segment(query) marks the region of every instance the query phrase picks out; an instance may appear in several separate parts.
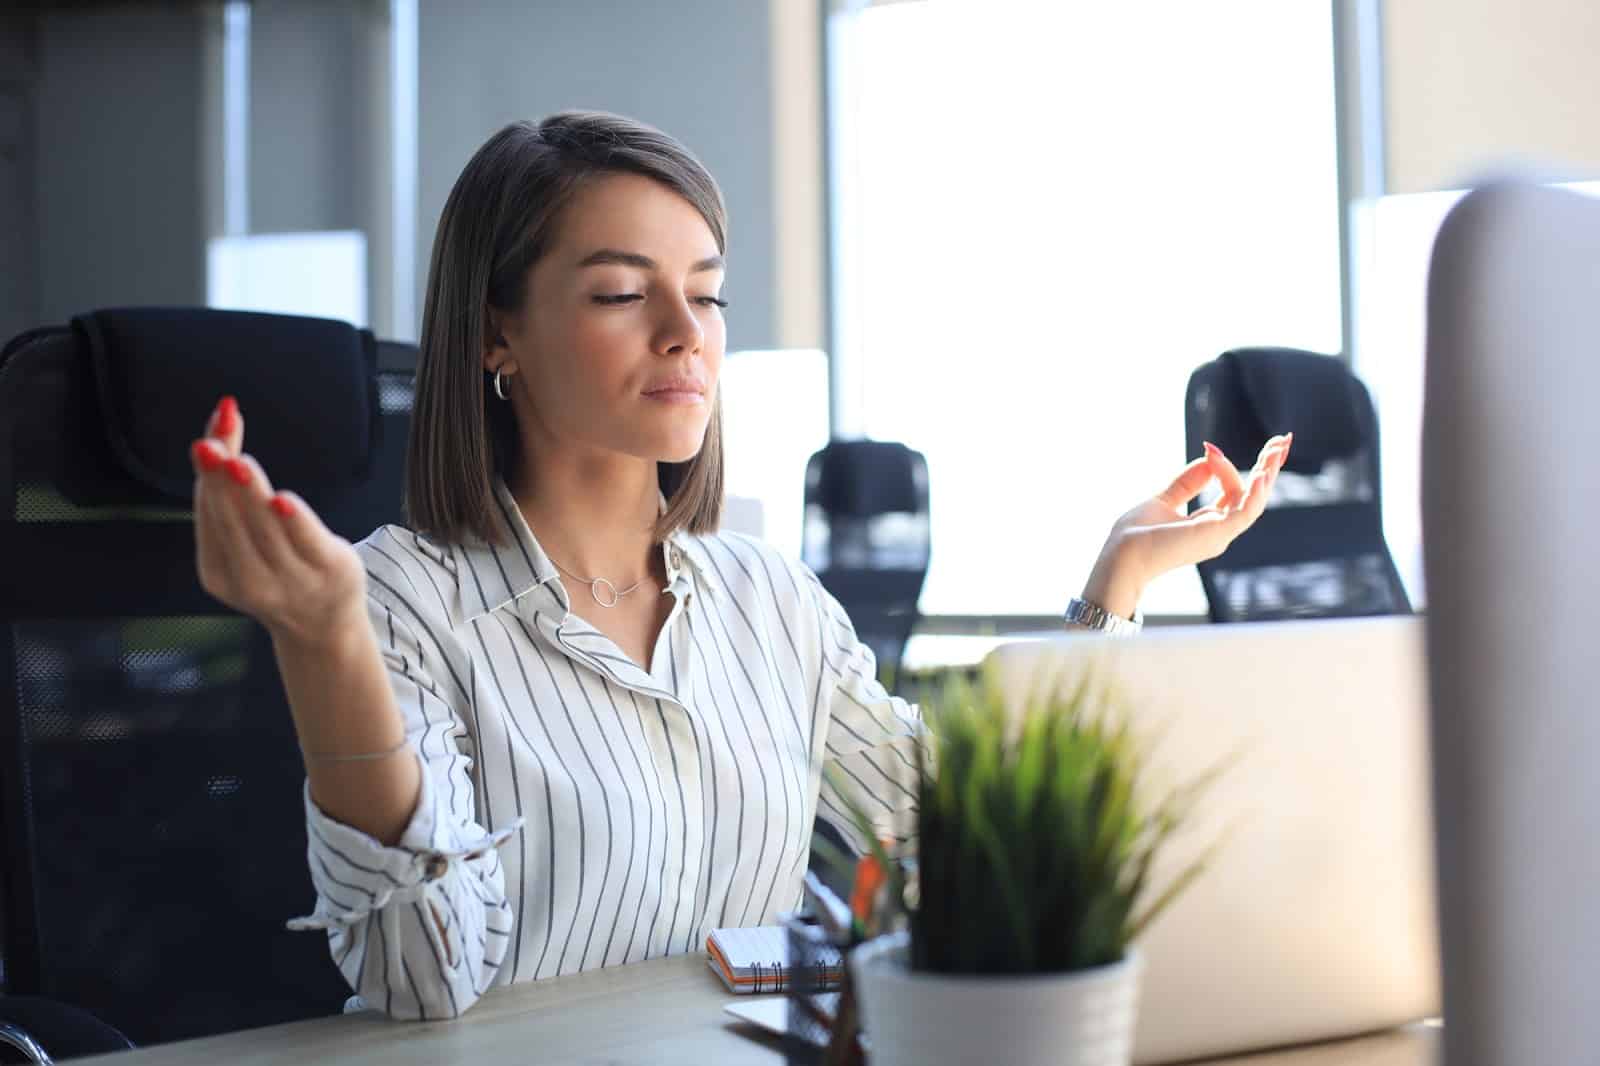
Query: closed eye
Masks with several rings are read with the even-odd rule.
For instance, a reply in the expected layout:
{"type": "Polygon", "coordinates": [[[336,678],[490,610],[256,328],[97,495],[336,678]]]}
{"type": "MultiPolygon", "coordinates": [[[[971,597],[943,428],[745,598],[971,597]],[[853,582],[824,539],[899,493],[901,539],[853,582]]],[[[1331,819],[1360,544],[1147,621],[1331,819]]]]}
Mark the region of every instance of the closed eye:
{"type": "MultiPolygon", "coordinates": [[[[603,305],[614,306],[623,305],[639,301],[645,298],[643,294],[635,293],[623,294],[597,294],[592,297],[593,302],[603,305]]],[[[730,307],[728,301],[712,296],[695,297],[695,301],[703,306],[715,306],[722,309],[730,307]]]]}

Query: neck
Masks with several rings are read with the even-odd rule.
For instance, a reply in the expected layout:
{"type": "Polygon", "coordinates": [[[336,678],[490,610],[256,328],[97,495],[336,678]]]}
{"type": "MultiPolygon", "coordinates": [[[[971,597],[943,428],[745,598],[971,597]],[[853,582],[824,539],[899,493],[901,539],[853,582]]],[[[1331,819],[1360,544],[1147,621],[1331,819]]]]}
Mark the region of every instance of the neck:
{"type": "Polygon", "coordinates": [[[526,450],[510,490],[536,538],[552,560],[583,579],[604,578],[622,589],[657,569],[654,528],[659,514],[659,487],[656,462],[615,453],[585,451],[542,440],[534,449],[526,450]]]}

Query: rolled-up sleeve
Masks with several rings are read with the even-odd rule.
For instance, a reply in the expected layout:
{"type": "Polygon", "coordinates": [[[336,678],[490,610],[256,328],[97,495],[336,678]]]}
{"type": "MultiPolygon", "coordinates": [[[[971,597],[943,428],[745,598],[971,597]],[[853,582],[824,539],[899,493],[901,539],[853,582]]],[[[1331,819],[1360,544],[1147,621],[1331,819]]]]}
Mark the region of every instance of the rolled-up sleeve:
{"type": "Polygon", "coordinates": [[[308,783],[305,790],[309,869],[318,896],[313,914],[290,922],[291,929],[325,929],[335,964],[363,1003],[398,1019],[432,1020],[458,1017],[492,985],[515,930],[497,847],[520,829],[520,821],[491,833],[476,821],[471,756],[461,745],[467,708],[456,706],[429,666],[444,650],[418,641],[400,611],[369,596],[369,613],[405,723],[408,743],[423,770],[417,808],[397,844],[391,847],[324,814],[312,800],[308,783]]]}
{"type": "Polygon", "coordinates": [[[903,846],[913,837],[917,800],[918,750],[929,737],[918,707],[888,692],[878,679],[875,655],[860,639],[842,607],[807,570],[817,604],[824,675],[820,691],[827,715],[824,743],[822,780],[817,814],[837,829],[860,854],[869,844],[850,812],[852,804],[865,814],[878,838],[903,846]]]}

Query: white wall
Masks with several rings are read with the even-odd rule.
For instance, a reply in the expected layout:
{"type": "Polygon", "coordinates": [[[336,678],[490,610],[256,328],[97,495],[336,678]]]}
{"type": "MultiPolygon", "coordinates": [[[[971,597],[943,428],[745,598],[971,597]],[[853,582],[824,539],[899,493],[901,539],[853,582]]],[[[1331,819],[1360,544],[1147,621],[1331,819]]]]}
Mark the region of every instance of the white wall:
{"type": "Polygon", "coordinates": [[[1600,4],[1590,0],[1386,0],[1383,20],[1388,176],[1389,192],[1416,192],[1461,186],[1479,167],[1499,159],[1518,158],[1555,166],[1558,178],[1575,179],[1600,176],[1600,4]]]}

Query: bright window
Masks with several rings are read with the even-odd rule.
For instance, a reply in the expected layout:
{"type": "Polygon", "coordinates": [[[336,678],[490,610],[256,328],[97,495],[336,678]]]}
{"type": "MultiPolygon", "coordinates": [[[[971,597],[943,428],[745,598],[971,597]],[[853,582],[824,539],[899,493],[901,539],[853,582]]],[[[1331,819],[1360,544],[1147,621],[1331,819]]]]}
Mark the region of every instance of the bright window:
{"type": "MultiPolygon", "coordinates": [[[[942,0],[872,6],[830,21],[837,429],[906,443],[926,454],[930,465],[933,561],[921,608],[928,614],[1051,614],[1080,586],[1111,522],[1128,506],[1164,486],[1184,460],[1183,396],[1190,370],[1231,347],[1263,343],[1338,352],[1341,314],[1332,24],[1328,4],[1306,0],[1228,0],[1058,4],[1003,0],[942,0]]],[[[1143,605],[1151,613],[1203,613],[1204,599],[1192,569],[1158,582],[1143,605]]]]}
{"type": "Polygon", "coordinates": [[[347,321],[359,327],[366,327],[368,301],[366,237],[361,231],[329,231],[215,237],[209,242],[207,253],[207,305],[218,308],[320,317],[347,321]]]}

